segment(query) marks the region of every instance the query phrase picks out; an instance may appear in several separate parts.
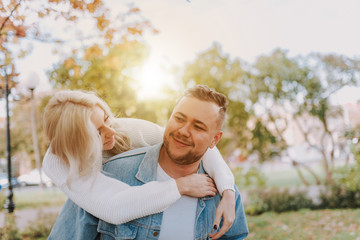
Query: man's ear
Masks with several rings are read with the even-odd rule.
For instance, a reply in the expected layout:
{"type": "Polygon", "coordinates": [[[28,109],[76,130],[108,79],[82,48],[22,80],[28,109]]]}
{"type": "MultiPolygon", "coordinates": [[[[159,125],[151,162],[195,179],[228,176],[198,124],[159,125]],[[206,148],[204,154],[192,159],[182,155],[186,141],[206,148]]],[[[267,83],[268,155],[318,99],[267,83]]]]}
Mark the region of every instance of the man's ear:
{"type": "Polygon", "coordinates": [[[209,147],[212,148],[219,142],[223,134],[222,130],[221,132],[220,130],[214,137],[209,147]]]}

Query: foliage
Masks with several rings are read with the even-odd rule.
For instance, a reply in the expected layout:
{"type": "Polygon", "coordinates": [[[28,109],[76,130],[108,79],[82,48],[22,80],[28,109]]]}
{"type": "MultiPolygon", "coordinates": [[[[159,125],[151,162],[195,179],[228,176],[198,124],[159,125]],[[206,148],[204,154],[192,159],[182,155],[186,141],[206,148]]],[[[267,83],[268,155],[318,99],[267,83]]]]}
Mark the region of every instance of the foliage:
{"type": "MultiPolygon", "coordinates": [[[[312,54],[306,57],[289,58],[286,51],[278,49],[268,56],[261,56],[254,65],[252,89],[252,95],[251,99],[254,106],[261,109],[260,114],[256,114],[257,117],[275,138],[268,138],[267,142],[271,144],[276,153],[282,153],[288,157],[296,168],[303,182],[309,186],[309,182],[303,177],[301,170],[310,172],[318,184],[322,183],[320,177],[289,154],[287,150],[291,145],[304,144],[320,153],[322,157],[324,169],[326,175],[325,182],[330,183],[335,160],[334,151],[341,150],[345,139],[337,138],[339,132],[344,131],[344,127],[333,123],[341,117],[341,109],[330,104],[330,98],[333,94],[344,86],[351,85],[358,85],[360,81],[358,76],[360,71],[359,59],[352,59],[344,56],[332,54],[325,55],[319,54],[312,54]],[[300,132],[301,136],[297,139],[287,137],[288,130],[300,132]]],[[[262,137],[263,142],[267,139],[262,137]]],[[[260,147],[257,151],[262,151],[260,147]]]]}
{"type": "Polygon", "coordinates": [[[55,88],[80,89],[94,91],[107,102],[115,114],[128,117],[133,116],[137,106],[136,97],[136,92],[134,88],[135,80],[126,73],[139,66],[143,61],[147,55],[147,46],[136,41],[119,43],[112,47],[105,53],[97,46],[95,51],[93,46],[84,50],[86,56],[80,57],[73,56],[64,60],[63,62],[56,66],[54,70],[50,73],[50,81],[55,88]],[[90,51],[96,52],[89,57],[86,53],[90,51]]]}
{"type": "Polygon", "coordinates": [[[44,213],[40,210],[36,219],[32,221],[29,222],[27,227],[25,229],[21,234],[23,239],[47,239],[47,238],[50,234],[52,228],[56,220],[58,214],[54,213],[44,213]]]}
{"type": "Polygon", "coordinates": [[[54,224],[56,220],[58,213],[45,213],[40,209],[36,218],[28,223],[27,227],[22,231],[20,232],[16,225],[16,217],[13,212],[12,214],[6,213],[5,218],[5,223],[4,227],[0,229],[0,240],[14,240],[27,239],[31,240],[36,239],[43,239],[43,240],[47,239],[54,224]]]}
{"type": "MultiPolygon", "coordinates": [[[[80,0],[56,0],[35,1],[25,0],[11,0],[7,1],[0,1],[0,98],[3,93],[5,71],[9,76],[9,85],[10,89],[16,86],[18,73],[16,71],[16,59],[24,57],[28,54],[31,44],[35,41],[50,43],[56,47],[54,53],[60,54],[65,61],[58,65],[52,73],[51,78],[58,87],[67,88],[78,88],[94,90],[109,103],[116,113],[122,116],[132,116],[135,109],[143,107],[135,101],[133,80],[128,73],[130,69],[140,64],[147,55],[147,46],[140,43],[145,30],[156,34],[157,30],[141,14],[140,9],[133,4],[116,3],[118,7],[110,9],[105,1],[101,0],[92,1],[80,0]],[[54,25],[56,25],[56,31],[52,31],[54,25]],[[91,28],[84,28],[84,23],[91,28]]],[[[21,119],[27,119],[29,107],[27,103],[23,105],[14,104],[11,126],[11,136],[12,154],[14,155],[20,152],[26,152],[32,154],[31,131],[21,119]]],[[[41,116],[43,112],[43,104],[37,112],[40,153],[44,154],[47,147],[45,136],[42,131],[41,116]]],[[[0,141],[1,146],[5,146],[3,137],[0,141]]],[[[1,148],[0,153],[3,156],[5,149],[1,148]]],[[[46,98],[42,103],[48,102],[46,98]]],[[[6,130],[0,128],[1,132],[6,130]]]]}
{"type": "Polygon", "coordinates": [[[16,225],[16,216],[12,213],[6,213],[4,227],[0,229],[0,240],[20,240],[22,239],[20,235],[19,231],[16,225]]]}
{"type": "Polygon", "coordinates": [[[235,183],[238,187],[238,188],[242,190],[249,189],[254,189],[264,187],[266,184],[266,180],[264,176],[257,168],[253,167],[250,168],[246,170],[240,167],[236,167],[238,168],[232,170],[235,178],[235,183]]]}
{"type": "MultiPolygon", "coordinates": [[[[10,137],[11,145],[12,159],[15,175],[17,174],[16,168],[18,163],[22,164],[26,162],[30,161],[30,166],[35,166],[34,145],[32,140],[32,136],[31,127],[29,124],[29,117],[31,113],[31,104],[29,98],[24,97],[22,101],[13,102],[12,107],[12,113],[10,119],[10,137]]],[[[40,99],[35,99],[35,116],[40,150],[40,154],[43,156],[45,154],[47,147],[47,141],[45,136],[43,133],[42,117],[42,113],[40,110],[40,99]]],[[[6,138],[0,138],[0,145],[5,147],[0,148],[0,156],[6,156],[6,138]]],[[[0,128],[0,134],[3,133],[2,137],[5,136],[6,128],[0,128]]]]}
{"type": "Polygon", "coordinates": [[[335,170],[333,176],[333,181],[327,187],[325,191],[322,191],[320,195],[321,203],[318,207],[321,208],[360,208],[360,174],[359,176],[360,169],[360,154],[356,145],[353,146],[353,151],[355,159],[354,163],[346,165],[335,170]]]}
{"type": "Polygon", "coordinates": [[[342,117],[342,111],[340,107],[331,105],[330,97],[344,86],[358,86],[360,82],[360,59],[333,54],[312,54],[305,56],[289,57],[286,50],[277,49],[268,55],[261,55],[251,67],[237,59],[232,59],[222,52],[219,44],[214,44],[211,48],[198,55],[194,61],[185,65],[182,77],[183,88],[198,84],[205,84],[227,95],[229,99],[228,121],[226,131],[222,140],[219,145],[225,155],[230,155],[233,149],[240,148],[244,157],[256,156],[257,160],[261,162],[272,160],[281,157],[286,157],[291,161],[303,183],[310,186],[310,181],[304,177],[307,172],[312,176],[317,185],[331,182],[332,174],[337,156],[341,158],[348,158],[345,152],[346,140],[343,136],[345,129],[343,125],[336,122],[342,117]],[[292,145],[304,145],[320,154],[325,174],[325,179],[300,161],[288,151],[292,145]],[[297,137],[291,137],[289,132],[296,133],[297,137]],[[343,154],[336,155],[336,150],[343,154]]]}
{"type": "Polygon", "coordinates": [[[336,183],[331,183],[325,190],[320,193],[320,204],[316,207],[320,209],[327,209],[350,208],[360,208],[360,188],[354,189],[347,188],[347,186],[345,185],[340,184],[336,183]]]}
{"type": "Polygon", "coordinates": [[[145,30],[156,31],[149,22],[140,15],[140,9],[131,4],[127,4],[127,11],[113,13],[114,9],[110,9],[103,0],[90,1],[82,0],[56,0],[37,1],[25,0],[12,0],[8,1],[0,1],[0,47],[1,51],[0,62],[1,67],[9,65],[17,58],[26,56],[28,50],[25,44],[21,44],[21,40],[34,40],[38,41],[69,45],[70,42],[80,42],[91,41],[100,43],[104,46],[109,46],[121,39],[132,39],[142,35],[145,30]],[[58,31],[54,32],[43,30],[48,29],[48,25],[56,23],[58,31]],[[82,27],[85,21],[88,26],[92,26],[91,31],[87,31],[82,27]],[[63,31],[67,32],[66,37],[59,35],[63,31]],[[68,36],[74,36],[74,38],[68,38],[68,36]],[[17,49],[12,47],[17,45],[17,49]]]}
{"type": "Polygon", "coordinates": [[[3,188],[1,192],[0,190],[0,205],[1,207],[0,210],[2,207],[2,205],[3,207],[6,201],[6,197],[4,193],[4,192],[3,188]]]}
{"type": "Polygon", "coordinates": [[[37,190],[35,191],[20,191],[15,194],[15,196],[14,200],[16,204],[16,209],[38,208],[41,206],[43,207],[48,206],[60,206],[64,204],[66,200],[66,197],[60,190],[56,189],[47,189],[44,191],[37,190]]]}
{"type": "Polygon", "coordinates": [[[262,189],[249,191],[249,197],[248,204],[246,207],[246,212],[251,215],[261,214],[261,213],[269,211],[279,212],[294,211],[305,208],[313,208],[314,206],[313,201],[309,198],[304,190],[291,190],[287,188],[283,189],[275,188],[271,188],[269,189],[262,189]]]}
{"type": "Polygon", "coordinates": [[[229,56],[223,53],[219,44],[215,43],[210,49],[198,55],[194,61],[185,65],[185,68],[182,77],[182,82],[183,88],[191,87],[196,84],[204,84],[228,96],[229,103],[228,106],[228,122],[227,127],[229,135],[223,136],[224,140],[231,139],[231,146],[228,146],[226,152],[230,154],[230,149],[234,149],[236,146],[240,148],[245,149],[246,142],[249,140],[249,133],[245,127],[244,127],[249,118],[249,114],[245,108],[245,101],[248,95],[247,91],[243,88],[245,79],[245,73],[239,60],[237,59],[232,60],[229,56]]]}
{"type": "Polygon", "coordinates": [[[334,171],[334,177],[333,175],[334,182],[335,182],[345,187],[349,190],[355,191],[360,189],[360,162],[358,158],[356,162],[356,163],[339,168],[334,171]]]}

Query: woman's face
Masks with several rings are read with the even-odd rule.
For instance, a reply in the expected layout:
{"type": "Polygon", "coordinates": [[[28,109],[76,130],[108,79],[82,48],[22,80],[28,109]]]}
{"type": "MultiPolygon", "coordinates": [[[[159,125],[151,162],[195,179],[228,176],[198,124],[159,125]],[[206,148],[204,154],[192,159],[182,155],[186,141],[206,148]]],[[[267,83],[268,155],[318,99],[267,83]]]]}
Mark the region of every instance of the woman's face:
{"type": "Polygon", "coordinates": [[[115,144],[115,140],[114,137],[115,133],[113,128],[112,127],[109,117],[100,107],[96,106],[93,110],[93,112],[91,116],[91,120],[95,126],[98,131],[102,141],[103,146],[103,150],[109,150],[113,148],[115,144]]]}

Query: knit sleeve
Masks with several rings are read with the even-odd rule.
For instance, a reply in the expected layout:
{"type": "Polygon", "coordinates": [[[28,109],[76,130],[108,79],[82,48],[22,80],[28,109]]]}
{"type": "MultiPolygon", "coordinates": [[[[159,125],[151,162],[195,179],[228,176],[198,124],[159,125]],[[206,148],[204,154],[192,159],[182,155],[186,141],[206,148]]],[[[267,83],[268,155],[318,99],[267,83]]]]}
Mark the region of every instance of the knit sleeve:
{"type": "Polygon", "coordinates": [[[140,119],[130,118],[118,118],[114,120],[117,121],[117,125],[121,126],[120,128],[125,134],[125,135],[129,137],[131,142],[131,147],[132,149],[149,146],[155,145],[162,142],[163,138],[164,128],[152,122],[140,119]]]}
{"type": "Polygon", "coordinates": [[[211,149],[209,148],[205,154],[203,158],[203,166],[205,170],[209,175],[211,177],[214,179],[215,183],[220,194],[222,195],[223,191],[228,189],[234,191],[235,191],[234,186],[235,182],[233,174],[229,167],[226,163],[218,149],[215,147],[211,149]]]}
{"type": "MultiPolygon", "coordinates": [[[[129,118],[121,118],[117,119],[121,125],[125,126],[124,131],[131,140],[133,148],[137,148],[141,147],[154,145],[162,142],[163,138],[164,129],[158,125],[148,121],[139,119],[129,118]]],[[[215,146],[213,149],[209,149],[205,154],[203,158],[203,165],[205,170],[214,180],[216,184],[218,191],[222,195],[223,191],[229,189],[234,191],[234,186],[235,182],[232,172],[226,163],[221,154],[215,146]]]]}
{"type": "Polygon", "coordinates": [[[43,164],[43,168],[47,176],[52,179],[55,184],[74,202],[79,206],[91,214],[107,222],[114,224],[119,224],[130,221],[134,219],[161,212],[176,201],[181,197],[174,179],[162,182],[152,182],[139,186],[130,186],[113,178],[106,176],[100,172],[94,173],[87,177],[76,177],[72,180],[70,189],[67,185],[66,181],[69,171],[68,167],[60,158],[53,154],[48,150],[44,158],[43,164]],[[160,194],[163,197],[159,198],[160,194]]]}

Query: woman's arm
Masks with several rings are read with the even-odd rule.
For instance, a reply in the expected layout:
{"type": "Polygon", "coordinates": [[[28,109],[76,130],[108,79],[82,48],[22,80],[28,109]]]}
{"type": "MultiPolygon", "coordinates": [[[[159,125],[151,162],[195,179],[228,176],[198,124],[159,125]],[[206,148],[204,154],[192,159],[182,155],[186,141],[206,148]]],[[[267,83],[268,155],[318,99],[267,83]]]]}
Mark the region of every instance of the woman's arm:
{"type": "Polygon", "coordinates": [[[140,186],[132,187],[122,182],[98,172],[86,177],[75,177],[68,188],[66,181],[69,172],[68,168],[62,160],[48,150],[44,158],[43,167],[45,173],[70,199],[82,208],[98,218],[113,224],[120,224],[131,220],[163,211],[181,197],[175,180],[160,182],[153,182],[140,186]]]}
{"type": "Polygon", "coordinates": [[[208,149],[203,158],[203,166],[205,170],[214,180],[216,184],[218,190],[221,195],[222,195],[223,191],[228,189],[229,190],[235,191],[234,187],[235,181],[232,172],[226,163],[218,149],[215,147],[211,149],[208,149]]]}
{"type": "Polygon", "coordinates": [[[131,148],[133,149],[137,148],[150,146],[155,145],[162,142],[163,138],[164,128],[152,122],[140,119],[130,118],[113,118],[114,123],[113,125],[119,130],[123,132],[127,136],[130,138],[131,144],[131,148]]]}
{"type": "Polygon", "coordinates": [[[84,177],[74,177],[69,188],[66,181],[69,172],[68,168],[62,160],[48,150],[43,161],[43,168],[45,172],[62,191],[76,204],[91,214],[107,222],[114,224],[119,224],[130,221],[135,219],[164,211],[169,206],[179,199],[181,195],[187,195],[195,197],[203,197],[209,195],[216,195],[216,190],[215,185],[211,179],[202,174],[195,174],[174,180],[172,179],[168,181],[160,182],[152,182],[139,186],[130,186],[122,182],[98,172],[93,172],[92,175],[84,177]]]}

